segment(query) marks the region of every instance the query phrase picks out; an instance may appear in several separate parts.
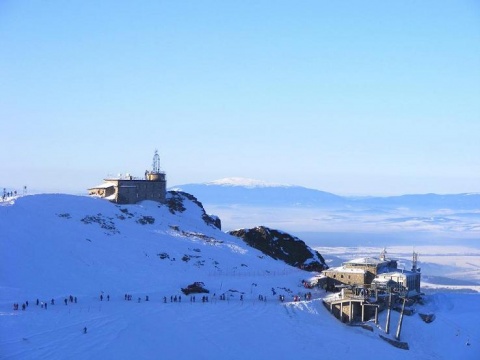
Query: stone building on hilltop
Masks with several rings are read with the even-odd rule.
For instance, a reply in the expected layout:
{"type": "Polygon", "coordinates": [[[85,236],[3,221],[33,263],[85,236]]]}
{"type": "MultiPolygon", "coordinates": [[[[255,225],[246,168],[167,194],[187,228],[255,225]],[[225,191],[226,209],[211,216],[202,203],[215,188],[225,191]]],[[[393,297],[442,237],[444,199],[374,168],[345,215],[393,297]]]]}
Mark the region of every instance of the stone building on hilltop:
{"type": "Polygon", "coordinates": [[[345,262],[339,267],[327,269],[322,272],[325,277],[323,279],[325,286],[331,289],[335,287],[350,286],[361,287],[367,289],[375,288],[381,290],[385,290],[392,287],[406,291],[407,297],[414,297],[420,293],[421,272],[416,268],[417,256],[415,252],[412,271],[402,269],[398,269],[397,260],[386,258],[386,251],[384,250],[379,258],[368,257],[355,259],[345,262]]]}
{"type": "Polygon", "coordinates": [[[326,277],[330,279],[329,284],[334,286],[337,285],[362,285],[371,284],[377,274],[390,271],[390,269],[397,269],[397,262],[394,260],[389,260],[382,258],[365,257],[351,260],[343,263],[341,267],[332,268],[323,271],[326,277]]]}
{"type": "Polygon", "coordinates": [[[127,174],[123,176],[104,178],[104,183],[88,189],[89,195],[106,199],[112,202],[120,204],[134,204],[143,200],[151,200],[163,203],[166,197],[166,176],[165,172],[160,171],[160,158],[157,151],[154,153],[152,171],[145,170],[145,178],[138,178],[127,174]]]}
{"type": "Polygon", "coordinates": [[[399,269],[396,260],[386,258],[386,251],[384,250],[379,258],[368,257],[355,259],[345,262],[339,267],[324,270],[318,280],[318,285],[335,293],[324,298],[323,303],[335,317],[344,322],[365,321],[374,316],[376,325],[378,321],[378,312],[384,309],[387,305],[391,307],[393,302],[403,300],[405,305],[406,299],[415,299],[421,295],[420,288],[421,275],[420,270],[417,266],[417,255],[414,251],[411,271],[399,269]]]}

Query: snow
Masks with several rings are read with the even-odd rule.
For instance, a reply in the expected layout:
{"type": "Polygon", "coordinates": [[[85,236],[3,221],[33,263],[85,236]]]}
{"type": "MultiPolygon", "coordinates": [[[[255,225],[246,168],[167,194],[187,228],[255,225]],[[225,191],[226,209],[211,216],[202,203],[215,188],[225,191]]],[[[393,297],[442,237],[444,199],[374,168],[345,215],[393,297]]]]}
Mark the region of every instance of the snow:
{"type": "Polygon", "coordinates": [[[357,258],[347,261],[346,263],[350,264],[367,265],[378,265],[385,262],[386,261],[375,258],[370,257],[367,257],[363,258],[357,258]]]}
{"type": "Polygon", "coordinates": [[[238,177],[230,177],[228,178],[224,178],[205,183],[205,185],[211,185],[232,186],[236,186],[249,188],[264,187],[289,187],[292,185],[287,185],[272,183],[254,179],[238,177]]]}
{"type": "Polygon", "coordinates": [[[358,274],[362,274],[366,271],[364,269],[360,268],[356,268],[340,266],[341,267],[329,268],[329,271],[331,271],[346,272],[358,274]]]}
{"type": "Polygon", "coordinates": [[[114,186],[114,184],[110,183],[103,183],[101,184],[93,187],[90,189],[104,189],[109,188],[114,186]]]}
{"type": "MultiPolygon", "coordinates": [[[[410,351],[397,349],[379,338],[385,326],[385,312],[381,312],[379,324],[371,332],[358,327],[346,326],[333,317],[323,305],[321,299],[327,295],[322,289],[312,289],[313,297],[311,301],[292,302],[294,295],[304,296],[305,290],[300,281],[315,276],[267,257],[239,240],[201,221],[202,209],[192,202],[184,200],[185,212],[172,214],[167,207],[148,200],[137,205],[115,205],[104,200],[87,197],[56,194],[28,196],[3,203],[0,209],[0,359],[7,359],[240,359],[345,358],[370,359],[374,353],[378,358],[401,359],[480,359],[479,294],[429,289],[423,306],[417,306],[417,313],[435,313],[436,320],[426,325],[417,314],[404,318],[401,340],[409,343],[410,351]],[[198,294],[194,303],[180,292],[180,288],[196,281],[203,281],[209,290],[209,303],[201,302],[198,294]],[[21,304],[27,299],[30,303],[26,311],[12,309],[13,302],[21,304]],[[48,303],[47,310],[34,304],[37,298],[48,303]],[[62,303],[70,295],[76,296],[79,303],[62,303]],[[172,295],[182,295],[182,302],[169,302],[172,295]],[[138,222],[148,216],[154,219],[153,225],[138,222]],[[110,295],[110,301],[100,301],[99,294],[110,295]],[[279,294],[285,294],[287,302],[282,303],[277,300],[279,294]],[[124,294],[132,294],[133,301],[124,301],[124,294]],[[223,292],[227,295],[225,302],[218,298],[223,292]],[[259,295],[264,295],[268,301],[259,301],[259,295]],[[56,305],[49,305],[53,297],[56,305]],[[181,260],[187,254],[189,261],[181,260]],[[169,255],[162,259],[159,254],[169,255]]],[[[398,313],[392,312],[392,335],[398,321],[398,313]]],[[[352,257],[362,256],[361,249],[351,250],[352,257]]],[[[389,248],[390,256],[396,252],[389,248]]]]}

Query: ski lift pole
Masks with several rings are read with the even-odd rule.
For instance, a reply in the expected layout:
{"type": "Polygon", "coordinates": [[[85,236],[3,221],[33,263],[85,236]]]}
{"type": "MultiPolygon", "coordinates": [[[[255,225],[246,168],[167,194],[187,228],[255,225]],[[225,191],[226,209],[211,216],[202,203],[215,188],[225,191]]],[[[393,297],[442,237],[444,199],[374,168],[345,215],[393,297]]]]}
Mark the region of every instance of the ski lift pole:
{"type": "Polygon", "coordinates": [[[390,323],[391,307],[392,297],[392,293],[390,290],[389,295],[389,300],[387,314],[386,324],[385,331],[386,334],[389,334],[390,323]]]}
{"type": "Polygon", "coordinates": [[[400,336],[403,319],[404,313],[405,304],[406,300],[406,294],[404,294],[403,297],[403,302],[402,306],[399,320],[397,328],[396,337],[395,335],[396,340],[400,340],[400,336]]]}

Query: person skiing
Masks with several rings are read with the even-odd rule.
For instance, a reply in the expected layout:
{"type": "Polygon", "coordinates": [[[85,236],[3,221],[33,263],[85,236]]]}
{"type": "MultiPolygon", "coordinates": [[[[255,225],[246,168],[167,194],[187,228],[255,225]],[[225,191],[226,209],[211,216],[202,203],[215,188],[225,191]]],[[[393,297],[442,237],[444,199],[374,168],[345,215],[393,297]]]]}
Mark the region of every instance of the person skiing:
{"type": "Polygon", "coordinates": [[[83,329],[83,333],[86,334],[87,332],[87,327],[84,327],[83,329]]]}

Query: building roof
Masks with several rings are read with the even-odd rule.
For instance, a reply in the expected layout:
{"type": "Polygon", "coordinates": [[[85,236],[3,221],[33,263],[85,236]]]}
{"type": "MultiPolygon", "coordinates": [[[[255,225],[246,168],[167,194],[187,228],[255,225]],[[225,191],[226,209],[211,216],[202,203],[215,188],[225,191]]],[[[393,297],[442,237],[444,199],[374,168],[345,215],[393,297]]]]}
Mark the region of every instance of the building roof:
{"type": "Polygon", "coordinates": [[[378,276],[373,279],[373,282],[378,283],[387,283],[392,280],[388,278],[384,278],[378,276]]]}
{"type": "Polygon", "coordinates": [[[105,189],[111,187],[112,187],[115,185],[111,183],[105,183],[89,188],[90,189],[105,189]]]}
{"type": "Polygon", "coordinates": [[[381,277],[385,278],[392,277],[405,277],[410,276],[414,274],[419,274],[421,273],[409,271],[407,270],[402,271],[394,271],[382,273],[377,274],[377,277],[381,277]]]}
{"type": "Polygon", "coordinates": [[[354,273],[358,273],[360,274],[365,273],[365,269],[357,268],[353,268],[343,266],[332,268],[330,268],[323,271],[328,272],[337,272],[354,273]]]}
{"type": "Polygon", "coordinates": [[[388,262],[388,261],[381,260],[377,258],[369,257],[365,257],[363,258],[359,258],[348,261],[343,264],[346,265],[371,265],[375,266],[388,262]]]}

